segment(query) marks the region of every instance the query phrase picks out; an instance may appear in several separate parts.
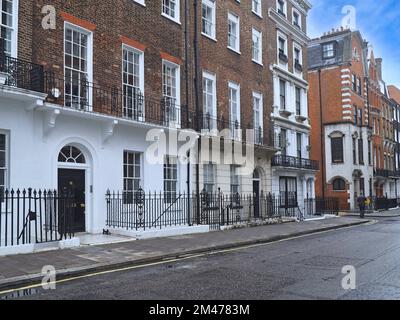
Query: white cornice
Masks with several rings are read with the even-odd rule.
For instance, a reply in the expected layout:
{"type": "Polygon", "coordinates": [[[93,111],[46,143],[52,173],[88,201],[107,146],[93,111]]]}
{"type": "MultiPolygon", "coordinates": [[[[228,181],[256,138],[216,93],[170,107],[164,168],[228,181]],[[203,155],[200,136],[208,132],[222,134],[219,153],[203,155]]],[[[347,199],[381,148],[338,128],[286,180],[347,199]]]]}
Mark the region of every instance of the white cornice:
{"type": "Polygon", "coordinates": [[[308,82],[307,81],[303,79],[298,77],[292,73],[286,70],[275,64],[270,64],[270,69],[273,75],[279,76],[286,79],[287,81],[292,82],[301,87],[308,90],[309,86],[308,82]]]}
{"type": "Polygon", "coordinates": [[[290,0],[291,4],[297,7],[305,13],[307,14],[308,11],[312,8],[312,4],[307,0],[290,0]]]}

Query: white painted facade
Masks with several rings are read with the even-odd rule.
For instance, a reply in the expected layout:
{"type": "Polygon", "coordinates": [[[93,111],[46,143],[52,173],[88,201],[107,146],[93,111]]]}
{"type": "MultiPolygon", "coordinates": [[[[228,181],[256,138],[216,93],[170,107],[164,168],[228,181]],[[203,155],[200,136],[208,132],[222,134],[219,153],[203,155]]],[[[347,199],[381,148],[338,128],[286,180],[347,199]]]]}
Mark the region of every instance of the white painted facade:
{"type": "MultiPolygon", "coordinates": [[[[92,233],[99,233],[105,227],[106,217],[106,190],[122,191],[124,178],[123,161],[124,151],[132,151],[141,153],[141,187],[147,192],[163,192],[163,164],[149,164],[145,156],[145,151],[152,142],[146,142],[146,135],[149,130],[156,127],[129,120],[117,119],[109,116],[93,113],[88,113],[73,109],[45,103],[43,95],[12,87],[2,87],[0,91],[0,132],[6,135],[7,142],[6,159],[7,167],[5,183],[7,188],[20,188],[57,189],[58,183],[58,169],[65,168],[85,171],[85,203],[86,207],[85,218],[85,231],[92,233]],[[58,156],[61,149],[68,145],[75,146],[84,153],[86,164],[64,163],[58,163],[58,156]]],[[[178,163],[177,178],[177,192],[186,192],[187,166],[178,163]]]]}
{"type": "MultiPolygon", "coordinates": [[[[370,181],[373,181],[373,175],[372,154],[368,155],[369,131],[367,127],[358,127],[350,123],[342,123],[344,124],[325,125],[325,146],[326,180],[328,184],[331,184],[335,178],[342,178],[349,184],[348,195],[348,202],[352,211],[356,208],[356,201],[361,192],[360,183],[360,178],[363,178],[365,183],[365,196],[370,196],[370,181]],[[343,157],[343,163],[332,163],[331,137],[333,134],[339,134],[343,135],[343,148],[344,152],[343,157]],[[364,165],[359,164],[358,138],[363,137],[363,151],[364,165]],[[356,149],[357,164],[354,164],[353,157],[353,138],[357,140],[356,149]]],[[[373,186],[371,192],[375,192],[373,186]]]]}
{"type": "MultiPolygon", "coordinates": [[[[308,112],[308,82],[304,79],[308,70],[304,69],[304,51],[309,40],[305,32],[301,27],[302,16],[307,16],[308,9],[312,6],[306,1],[289,1],[294,6],[290,13],[284,0],[282,9],[277,1],[277,8],[282,11],[284,15],[273,8],[269,9],[269,17],[276,23],[277,31],[277,42],[276,62],[270,66],[273,79],[273,111],[271,115],[274,122],[275,143],[278,150],[277,157],[290,157],[290,162],[303,163],[310,160],[310,151],[309,140],[311,128],[308,112]],[[300,25],[295,25],[295,14],[299,15],[296,22],[300,25]]],[[[310,169],[310,166],[290,165],[286,162],[282,165],[272,164],[272,194],[289,196],[294,190],[297,194],[298,209],[303,210],[305,198],[315,198],[315,170],[310,169]],[[290,178],[290,189],[285,185],[290,178]]]]}
{"type": "MultiPolygon", "coordinates": [[[[281,150],[276,154],[303,159],[310,159],[310,149],[309,142],[311,129],[308,114],[308,84],[303,80],[292,74],[283,71],[280,66],[274,66],[273,70],[274,96],[273,117],[274,121],[275,133],[278,141],[276,142],[281,150]],[[282,80],[284,81],[286,97],[285,106],[282,106],[280,93],[282,80]],[[300,92],[300,114],[296,108],[296,86],[300,92]],[[286,140],[284,137],[283,130],[285,130],[286,140]],[[285,152],[281,149],[286,149],[285,152]]],[[[303,208],[304,199],[309,198],[315,198],[315,171],[302,168],[294,168],[277,166],[272,168],[272,194],[279,194],[283,191],[280,185],[281,178],[288,177],[296,178],[298,203],[300,208],[303,208]]]]}

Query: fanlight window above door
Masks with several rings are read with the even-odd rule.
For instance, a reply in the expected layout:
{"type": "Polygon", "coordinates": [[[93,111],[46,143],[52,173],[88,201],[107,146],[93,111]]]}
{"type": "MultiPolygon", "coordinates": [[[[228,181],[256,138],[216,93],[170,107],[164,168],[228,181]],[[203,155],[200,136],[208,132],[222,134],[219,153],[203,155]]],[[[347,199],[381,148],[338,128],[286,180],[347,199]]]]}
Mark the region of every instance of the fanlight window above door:
{"type": "Polygon", "coordinates": [[[58,162],[65,163],[85,164],[86,162],[85,156],[83,154],[79,149],[73,146],[65,146],[60,152],[58,158],[58,162]]]}

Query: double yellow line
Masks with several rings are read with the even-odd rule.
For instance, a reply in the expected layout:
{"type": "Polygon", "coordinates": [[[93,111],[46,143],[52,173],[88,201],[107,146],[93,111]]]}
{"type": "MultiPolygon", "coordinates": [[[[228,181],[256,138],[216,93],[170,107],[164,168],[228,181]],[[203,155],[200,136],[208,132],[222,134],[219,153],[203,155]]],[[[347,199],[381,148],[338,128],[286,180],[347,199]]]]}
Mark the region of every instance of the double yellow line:
{"type": "MultiPolygon", "coordinates": [[[[46,286],[50,286],[78,280],[109,274],[126,271],[149,267],[155,266],[192,259],[208,256],[233,252],[254,248],[262,246],[266,246],[274,244],[293,240],[330,232],[337,231],[337,229],[333,229],[331,230],[327,230],[305,235],[288,238],[266,243],[261,243],[220,250],[184,256],[160,261],[156,262],[120,268],[105,271],[90,273],[85,275],[79,276],[75,276],[51,282],[45,282],[46,286]]],[[[35,284],[23,287],[11,289],[4,291],[0,291],[0,297],[14,292],[33,289],[40,288],[42,287],[42,283],[35,284]]],[[[340,230],[354,228],[356,227],[370,225],[378,223],[377,219],[365,224],[346,227],[340,229],[340,230]]]]}

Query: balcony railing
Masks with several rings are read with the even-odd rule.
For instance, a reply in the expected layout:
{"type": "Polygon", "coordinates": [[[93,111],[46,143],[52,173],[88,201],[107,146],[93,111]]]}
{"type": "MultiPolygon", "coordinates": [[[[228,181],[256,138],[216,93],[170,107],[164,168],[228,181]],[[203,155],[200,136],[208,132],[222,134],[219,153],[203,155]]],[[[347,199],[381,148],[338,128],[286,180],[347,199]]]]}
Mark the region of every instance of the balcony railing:
{"type": "Polygon", "coordinates": [[[11,57],[5,54],[0,47],[0,72],[5,73],[5,80],[4,84],[8,86],[23,89],[44,93],[44,71],[43,66],[32,63],[24,60],[11,57]]]}
{"type": "Polygon", "coordinates": [[[299,60],[296,59],[295,62],[295,66],[294,64],[295,69],[299,72],[303,72],[303,67],[299,60]]]}
{"type": "Polygon", "coordinates": [[[233,140],[247,142],[260,146],[269,146],[273,147],[275,145],[274,140],[274,134],[273,130],[265,130],[260,126],[256,127],[251,123],[246,125],[241,123],[237,120],[227,120],[223,117],[217,117],[213,116],[208,113],[205,114],[203,113],[200,118],[201,120],[201,130],[211,131],[216,130],[220,133],[224,130],[229,130],[228,138],[230,138],[233,140]]]}
{"type": "Polygon", "coordinates": [[[288,56],[282,51],[280,51],[279,54],[279,60],[284,63],[288,63],[288,56]]]}
{"type": "Polygon", "coordinates": [[[79,110],[86,112],[99,113],[144,123],[149,123],[166,127],[185,128],[193,128],[194,113],[188,110],[186,106],[178,105],[175,99],[168,97],[162,97],[159,99],[145,97],[139,89],[129,86],[106,88],[108,87],[101,87],[87,81],[85,75],[76,73],[71,76],[59,76],[52,72],[45,72],[45,91],[48,95],[48,101],[69,108],[79,110]]]}
{"type": "Polygon", "coordinates": [[[278,167],[292,168],[303,169],[317,171],[319,170],[319,162],[314,160],[300,158],[296,157],[282,155],[278,155],[273,158],[272,162],[272,166],[278,167]]]}
{"type": "Polygon", "coordinates": [[[384,169],[375,169],[374,171],[374,175],[377,177],[389,178],[390,177],[400,177],[400,171],[395,171],[384,169]]]}

